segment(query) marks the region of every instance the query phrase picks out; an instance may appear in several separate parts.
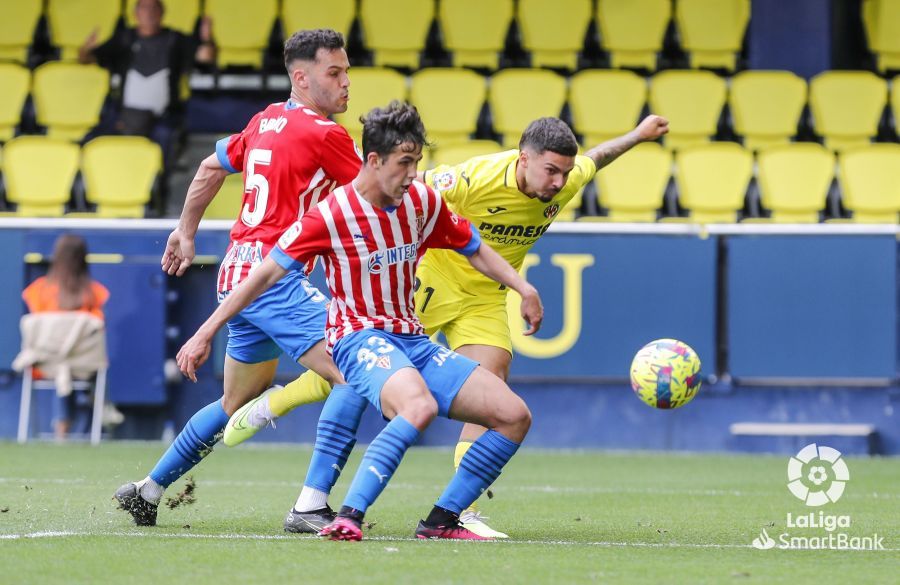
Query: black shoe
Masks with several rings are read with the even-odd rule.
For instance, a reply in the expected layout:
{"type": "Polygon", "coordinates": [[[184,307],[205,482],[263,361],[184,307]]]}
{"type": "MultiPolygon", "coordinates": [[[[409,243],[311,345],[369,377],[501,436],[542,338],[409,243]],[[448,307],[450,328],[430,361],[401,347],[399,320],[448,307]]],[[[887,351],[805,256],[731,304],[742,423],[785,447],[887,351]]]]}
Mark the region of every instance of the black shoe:
{"type": "Polygon", "coordinates": [[[158,505],[148,501],[141,496],[135,483],[129,483],[120,487],[116,492],[114,496],[119,505],[119,509],[127,511],[132,517],[136,525],[141,526],[156,526],[158,505]]]}
{"type": "Polygon", "coordinates": [[[284,531],[292,533],[296,533],[319,534],[320,531],[335,520],[336,514],[327,504],[325,507],[315,510],[307,512],[298,512],[292,508],[287,514],[284,521],[284,531]]]}

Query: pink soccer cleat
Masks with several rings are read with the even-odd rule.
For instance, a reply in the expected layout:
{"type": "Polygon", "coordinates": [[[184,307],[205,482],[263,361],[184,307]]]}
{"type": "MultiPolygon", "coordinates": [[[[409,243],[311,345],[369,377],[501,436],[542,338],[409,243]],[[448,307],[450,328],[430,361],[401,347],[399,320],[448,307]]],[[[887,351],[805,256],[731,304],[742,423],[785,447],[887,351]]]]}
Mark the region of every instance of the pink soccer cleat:
{"type": "Polygon", "coordinates": [[[426,524],[424,520],[420,520],[415,533],[416,537],[420,539],[448,539],[471,540],[493,540],[492,538],[480,536],[462,526],[458,521],[440,525],[432,525],[426,524]]]}
{"type": "Polygon", "coordinates": [[[353,520],[341,516],[337,516],[334,521],[324,527],[317,535],[325,537],[335,541],[361,541],[363,534],[361,528],[353,520]]]}

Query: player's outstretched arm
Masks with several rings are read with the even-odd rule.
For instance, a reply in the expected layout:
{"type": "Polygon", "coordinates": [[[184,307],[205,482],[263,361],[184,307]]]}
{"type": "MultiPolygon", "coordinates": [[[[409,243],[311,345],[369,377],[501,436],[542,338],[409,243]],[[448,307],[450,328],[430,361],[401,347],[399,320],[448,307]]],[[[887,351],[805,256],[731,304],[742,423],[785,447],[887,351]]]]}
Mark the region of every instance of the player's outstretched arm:
{"type": "Polygon", "coordinates": [[[177,362],[180,369],[185,376],[196,383],[196,369],[204,363],[209,356],[212,340],[217,331],[229,320],[236,315],[286,274],[287,270],[282,267],[269,256],[261,264],[252,270],[249,277],[237,285],[190,339],[182,346],[177,355],[177,362]]]}
{"type": "Polygon", "coordinates": [[[202,161],[188,189],[183,210],[176,229],[169,235],[161,263],[162,270],[170,275],[182,276],[191,264],[195,256],[194,239],[201,219],[206,209],[221,187],[228,173],[222,166],[214,153],[202,161]]]}
{"type": "Polygon", "coordinates": [[[515,291],[521,296],[521,315],[530,328],[523,333],[526,335],[532,335],[538,331],[543,319],[543,309],[540,297],[536,288],[525,280],[508,262],[489,246],[482,243],[474,254],[467,258],[473,267],[481,273],[515,291]]]}
{"type": "Polygon", "coordinates": [[[635,129],[622,136],[613,139],[600,144],[587,151],[586,155],[594,160],[597,170],[602,168],[639,143],[656,140],[668,132],[668,120],[658,115],[649,115],[641,121],[635,129]]]}

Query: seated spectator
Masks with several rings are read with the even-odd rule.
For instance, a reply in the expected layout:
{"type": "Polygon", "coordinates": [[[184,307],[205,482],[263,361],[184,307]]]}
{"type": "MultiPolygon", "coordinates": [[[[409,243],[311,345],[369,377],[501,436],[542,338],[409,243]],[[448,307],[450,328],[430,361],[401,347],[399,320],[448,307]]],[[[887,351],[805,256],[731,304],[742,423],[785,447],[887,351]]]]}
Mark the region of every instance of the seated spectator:
{"type": "MultiPolygon", "coordinates": [[[[36,280],[23,291],[22,295],[30,313],[51,312],[85,312],[101,320],[105,318],[102,309],[109,297],[107,288],[90,277],[86,258],[87,250],[85,240],[79,236],[66,234],[59,237],[56,241],[50,267],[47,275],[36,280]]],[[[57,440],[63,440],[70,429],[73,413],[78,406],[86,406],[76,402],[76,393],[72,392],[71,385],[57,384],[57,400],[55,404],[54,429],[57,440]]],[[[105,348],[101,358],[105,362],[105,348]]]]}
{"type": "Polygon", "coordinates": [[[91,34],[79,51],[79,60],[83,63],[97,63],[121,77],[121,101],[116,122],[116,130],[122,134],[147,136],[159,143],[165,154],[168,164],[175,138],[183,125],[184,105],[181,99],[181,80],[189,74],[195,62],[210,63],[215,60],[215,49],[212,40],[210,19],[202,18],[199,30],[199,41],[161,25],[165,7],[161,0],[138,0],[135,6],[136,28],[126,28],[101,45],[97,45],[97,30],[91,34]]]}

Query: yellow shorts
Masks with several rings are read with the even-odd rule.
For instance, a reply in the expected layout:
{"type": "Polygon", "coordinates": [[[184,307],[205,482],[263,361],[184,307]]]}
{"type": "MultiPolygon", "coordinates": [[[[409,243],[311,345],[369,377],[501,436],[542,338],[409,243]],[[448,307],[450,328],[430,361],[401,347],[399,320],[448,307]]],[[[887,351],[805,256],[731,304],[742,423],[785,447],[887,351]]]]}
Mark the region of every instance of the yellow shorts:
{"type": "Polygon", "coordinates": [[[512,355],[512,346],[506,305],[505,294],[492,295],[488,298],[461,293],[454,287],[439,277],[435,278],[427,274],[415,294],[417,314],[428,335],[433,335],[438,332],[443,333],[450,348],[455,350],[461,346],[473,344],[491,346],[504,349],[512,355]]]}

